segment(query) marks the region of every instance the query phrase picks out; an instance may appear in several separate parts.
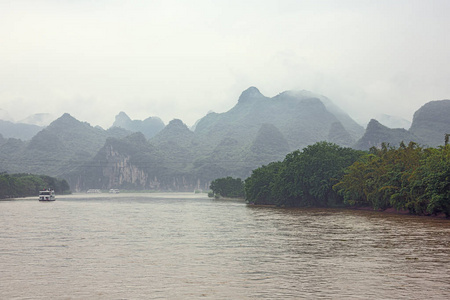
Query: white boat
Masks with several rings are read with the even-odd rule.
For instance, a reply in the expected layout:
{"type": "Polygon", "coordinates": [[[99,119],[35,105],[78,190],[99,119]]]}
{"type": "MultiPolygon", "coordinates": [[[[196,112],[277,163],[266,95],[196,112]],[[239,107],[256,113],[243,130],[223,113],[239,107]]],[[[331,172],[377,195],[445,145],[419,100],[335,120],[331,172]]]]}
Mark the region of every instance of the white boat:
{"type": "Polygon", "coordinates": [[[116,194],[120,193],[120,190],[118,189],[111,189],[110,188],[109,193],[116,194]]]}
{"type": "Polygon", "coordinates": [[[55,194],[54,190],[47,189],[45,190],[39,191],[39,201],[56,201],[55,194]]]}

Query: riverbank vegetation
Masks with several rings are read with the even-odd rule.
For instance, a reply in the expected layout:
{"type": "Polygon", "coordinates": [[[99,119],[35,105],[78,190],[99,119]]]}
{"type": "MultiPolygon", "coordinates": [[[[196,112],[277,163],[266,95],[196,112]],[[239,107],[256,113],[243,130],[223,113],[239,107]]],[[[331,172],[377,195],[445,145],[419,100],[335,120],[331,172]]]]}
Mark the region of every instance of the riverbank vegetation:
{"type": "Polygon", "coordinates": [[[43,175],[23,174],[5,174],[0,174],[0,199],[22,197],[34,196],[38,197],[39,191],[47,188],[54,189],[56,194],[65,194],[70,193],[70,188],[66,180],[62,180],[48,176],[43,175]]]}
{"type": "Polygon", "coordinates": [[[450,216],[450,145],[443,146],[436,148],[423,148],[412,142],[407,146],[401,142],[399,148],[390,147],[384,143],[380,149],[372,148],[369,153],[346,169],[345,174],[333,188],[343,197],[345,203],[358,206],[368,206],[378,209],[394,208],[398,210],[407,210],[411,213],[419,215],[431,215],[443,213],[448,217],[450,216]]]}
{"type": "Polygon", "coordinates": [[[244,182],[239,178],[225,177],[227,178],[220,178],[215,180],[211,182],[210,187],[212,193],[209,194],[209,196],[219,197],[236,198],[244,198],[245,194],[244,189],[244,182]]]}
{"type": "Polygon", "coordinates": [[[245,180],[245,191],[247,202],[260,205],[274,205],[286,207],[330,207],[343,205],[343,198],[333,189],[333,185],[337,184],[344,174],[346,168],[358,160],[365,153],[349,148],[344,148],[334,144],[325,142],[321,142],[308,146],[301,151],[298,150],[288,154],[282,162],[275,162],[257,169],[253,171],[251,176],[245,180]]]}
{"type": "Polygon", "coordinates": [[[252,173],[245,181],[245,197],[248,202],[257,205],[274,205],[282,207],[369,207],[376,210],[384,210],[389,208],[408,211],[413,214],[422,215],[444,214],[450,217],[450,145],[442,146],[435,148],[424,148],[412,142],[406,145],[402,142],[397,148],[384,144],[379,148],[372,148],[367,152],[359,151],[325,142],[320,142],[309,146],[300,151],[295,151],[287,155],[282,162],[274,162],[256,169],[252,173]]]}

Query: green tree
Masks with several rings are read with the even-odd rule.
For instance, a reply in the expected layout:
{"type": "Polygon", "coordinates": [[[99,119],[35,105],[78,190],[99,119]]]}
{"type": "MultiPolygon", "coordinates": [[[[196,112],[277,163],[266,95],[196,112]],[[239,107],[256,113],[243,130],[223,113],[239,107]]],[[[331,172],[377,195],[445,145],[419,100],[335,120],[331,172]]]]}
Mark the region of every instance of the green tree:
{"type": "Polygon", "coordinates": [[[450,145],[446,145],[433,151],[429,151],[428,157],[424,160],[422,165],[417,170],[414,175],[416,180],[414,187],[423,193],[418,196],[413,208],[415,213],[420,214],[425,213],[432,214],[443,213],[448,217],[450,217],[450,145]]]}
{"type": "Polygon", "coordinates": [[[365,206],[370,204],[367,197],[367,187],[366,183],[367,169],[367,162],[369,158],[369,155],[364,155],[360,160],[355,162],[345,170],[345,174],[338,183],[333,186],[333,189],[338,192],[338,194],[342,196],[345,203],[352,205],[359,206],[365,206]]]}
{"type": "Polygon", "coordinates": [[[309,146],[300,151],[295,151],[287,155],[283,162],[277,163],[254,170],[252,174],[246,181],[246,196],[248,200],[253,203],[275,204],[288,207],[297,206],[333,206],[342,204],[342,197],[333,190],[333,185],[338,182],[344,174],[344,170],[361,156],[363,152],[354,150],[349,148],[344,148],[334,144],[325,142],[320,142],[309,146]]]}
{"type": "Polygon", "coordinates": [[[333,206],[342,204],[342,197],[335,192],[332,187],[337,183],[344,174],[344,170],[361,156],[363,152],[354,150],[350,148],[344,148],[332,143],[324,142],[318,142],[303,149],[303,152],[295,151],[287,155],[283,162],[285,166],[278,177],[277,188],[281,201],[280,205],[289,206],[333,206]]]}
{"type": "Polygon", "coordinates": [[[283,165],[281,162],[273,162],[266,166],[263,166],[252,171],[252,175],[245,180],[245,195],[247,202],[254,204],[261,205],[272,205],[279,204],[278,198],[275,194],[275,186],[277,181],[277,177],[283,165]]]}
{"type": "Polygon", "coordinates": [[[370,154],[347,168],[346,173],[334,187],[337,192],[344,197],[345,202],[352,205],[369,205],[376,209],[385,209],[389,207],[408,210],[414,214],[432,214],[445,213],[448,217],[450,213],[450,146],[445,146],[437,148],[423,148],[412,142],[407,146],[402,142],[397,150],[384,143],[380,149],[371,149],[370,154]]]}
{"type": "Polygon", "coordinates": [[[43,175],[23,174],[0,174],[0,198],[22,197],[33,196],[38,195],[39,191],[45,188],[50,188],[54,189],[56,193],[70,193],[70,188],[66,180],[62,180],[55,178],[43,175]]]}
{"type": "Polygon", "coordinates": [[[216,179],[210,183],[210,188],[216,196],[217,195],[224,196],[222,197],[237,198],[244,197],[244,185],[243,181],[239,178],[225,177],[227,178],[222,178],[216,179]]]}

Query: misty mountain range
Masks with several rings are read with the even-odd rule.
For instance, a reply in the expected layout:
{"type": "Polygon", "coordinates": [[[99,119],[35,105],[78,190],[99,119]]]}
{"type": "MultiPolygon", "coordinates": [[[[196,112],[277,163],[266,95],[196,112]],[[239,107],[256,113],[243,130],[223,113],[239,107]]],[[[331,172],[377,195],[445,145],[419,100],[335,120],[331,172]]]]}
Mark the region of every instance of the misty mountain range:
{"type": "Polygon", "coordinates": [[[402,140],[406,143],[413,141],[423,145],[435,146],[444,144],[444,134],[450,132],[450,100],[432,101],[420,108],[415,114],[410,129],[390,128],[372,119],[365,130],[328,98],[305,91],[287,91],[271,98],[262,95],[256,87],[250,87],[241,94],[236,105],[225,113],[210,113],[200,119],[191,130],[180,120],[173,120],[166,125],[158,117],[151,117],[144,120],[131,120],[123,111],[118,114],[112,127],[107,130],[77,120],[66,113],[46,127],[36,125],[13,123],[9,121],[0,121],[0,171],[12,173],[24,172],[62,177],[68,181],[73,191],[116,188],[131,189],[148,189],[178,191],[191,191],[195,189],[208,189],[210,181],[218,177],[231,176],[245,178],[250,175],[252,170],[262,165],[282,159],[288,153],[319,141],[328,141],[343,146],[366,150],[373,146],[378,147],[385,141],[396,147],[402,140]]]}

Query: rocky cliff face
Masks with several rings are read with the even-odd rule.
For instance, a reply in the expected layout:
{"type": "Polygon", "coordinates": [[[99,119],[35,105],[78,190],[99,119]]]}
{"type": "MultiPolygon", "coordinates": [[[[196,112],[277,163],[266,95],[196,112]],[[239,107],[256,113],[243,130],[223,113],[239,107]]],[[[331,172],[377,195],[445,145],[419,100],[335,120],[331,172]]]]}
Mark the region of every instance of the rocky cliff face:
{"type": "Polygon", "coordinates": [[[131,157],[128,155],[124,155],[115,149],[111,145],[105,149],[106,153],[107,166],[103,168],[103,175],[106,179],[106,185],[101,187],[108,189],[113,188],[117,188],[126,186],[137,189],[159,189],[159,183],[155,177],[155,181],[149,179],[149,174],[130,161],[131,157]]]}
{"type": "MultiPolygon", "coordinates": [[[[90,189],[108,189],[113,188],[133,190],[191,191],[198,188],[207,189],[210,183],[200,178],[190,169],[188,164],[192,165],[192,159],[186,151],[174,141],[165,142],[161,136],[161,144],[155,145],[149,142],[142,133],[136,133],[121,139],[109,138],[104,146],[92,160],[66,176],[72,189],[76,191],[82,191],[90,189]]],[[[172,127],[169,131],[180,137],[172,127]]]]}

